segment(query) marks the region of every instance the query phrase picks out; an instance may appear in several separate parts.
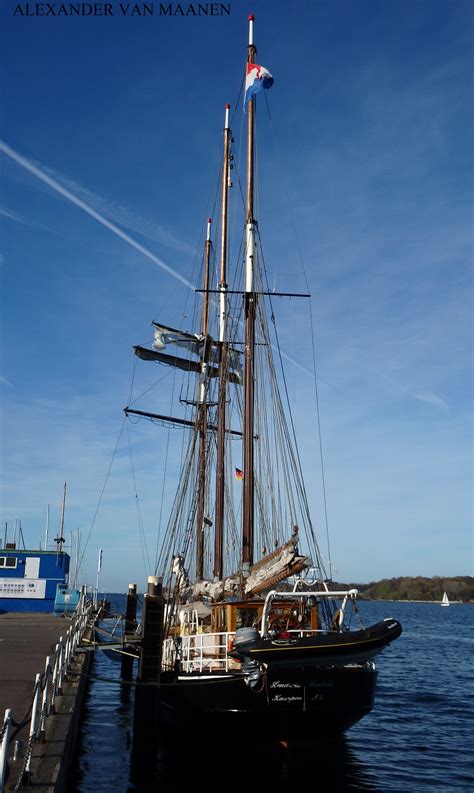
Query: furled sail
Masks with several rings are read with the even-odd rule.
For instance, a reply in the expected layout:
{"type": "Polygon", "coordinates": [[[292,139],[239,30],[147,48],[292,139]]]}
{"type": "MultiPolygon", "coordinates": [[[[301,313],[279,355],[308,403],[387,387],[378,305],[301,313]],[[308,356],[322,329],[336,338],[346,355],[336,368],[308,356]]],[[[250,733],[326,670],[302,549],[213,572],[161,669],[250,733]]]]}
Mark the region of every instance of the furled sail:
{"type": "Polygon", "coordinates": [[[245,589],[245,594],[258,594],[274,586],[285,579],[302,571],[311,565],[311,559],[298,553],[298,535],[296,530],[290,540],[284,545],[276,549],[251,567],[250,574],[246,580],[245,589]]]}
{"type": "MultiPolygon", "coordinates": [[[[200,362],[189,359],[182,358],[178,356],[170,355],[152,350],[138,345],[134,347],[135,355],[144,360],[155,361],[187,371],[201,373],[201,366],[200,362]]],[[[228,372],[228,380],[233,383],[240,384],[242,381],[241,376],[238,372],[228,372]]],[[[217,377],[219,373],[218,367],[208,367],[206,372],[208,377],[217,377]]]]}
{"type": "Polygon", "coordinates": [[[212,600],[220,600],[227,597],[239,595],[243,586],[243,593],[246,597],[259,594],[289,577],[298,573],[311,566],[311,559],[298,553],[298,534],[296,529],[288,542],[276,549],[251,567],[248,578],[244,578],[241,573],[235,573],[221,581],[199,581],[182,593],[194,600],[209,596],[212,600]]]}
{"type": "Polygon", "coordinates": [[[153,322],[154,329],[154,340],[152,345],[154,350],[161,351],[170,343],[175,344],[188,350],[196,355],[200,355],[204,342],[204,337],[198,335],[192,334],[178,330],[153,322]]]}
{"type": "MultiPolygon", "coordinates": [[[[153,321],[154,331],[154,340],[152,346],[154,350],[161,351],[165,349],[168,344],[174,344],[187,350],[197,356],[201,356],[206,339],[206,337],[200,334],[193,334],[171,328],[153,321]]],[[[230,381],[235,382],[242,382],[243,377],[242,364],[242,355],[240,351],[232,348],[227,350],[227,360],[229,368],[234,370],[238,375],[237,379],[230,381]]],[[[211,338],[209,338],[208,350],[206,351],[208,360],[219,364],[220,356],[220,346],[211,338]]]]}

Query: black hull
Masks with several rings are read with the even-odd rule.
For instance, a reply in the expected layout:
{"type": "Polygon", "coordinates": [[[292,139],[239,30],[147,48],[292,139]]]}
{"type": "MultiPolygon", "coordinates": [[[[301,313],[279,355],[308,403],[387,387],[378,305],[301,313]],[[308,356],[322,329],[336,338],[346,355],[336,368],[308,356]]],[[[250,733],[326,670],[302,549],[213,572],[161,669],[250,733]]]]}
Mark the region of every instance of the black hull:
{"type": "Polygon", "coordinates": [[[252,728],[265,730],[267,735],[287,735],[294,738],[319,734],[333,735],[342,733],[371,711],[374,701],[377,673],[372,667],[355,667],[309,669],[305,667],[290,670],[267,671],[252,690],[241,674],[213,675],[192,674],[175,676],[164,673],[160,690],[161,718],[171,726],[177,726],[187,719],[195,724],[197,717],[203,723],[208,723],[238,732],[241,727],[251,724],[252,728]]]}

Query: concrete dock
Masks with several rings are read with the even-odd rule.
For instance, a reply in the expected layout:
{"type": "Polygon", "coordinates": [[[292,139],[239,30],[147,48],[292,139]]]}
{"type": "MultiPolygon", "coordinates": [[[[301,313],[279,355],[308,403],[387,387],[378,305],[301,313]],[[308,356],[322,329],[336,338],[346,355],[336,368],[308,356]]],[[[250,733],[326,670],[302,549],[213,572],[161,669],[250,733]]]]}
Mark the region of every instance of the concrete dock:
{"type": "MultiPolygon", "coordinates": [[[[65,637],[71,623],[68,618],[39,613],[0,613],[0,727],[6,708],[10,708],[17,723],[27,717],[32,704],[32,696],[36,674],[44,674],[46,656],[50,655],[54,661],[55,647],[61,636],[65,637]]],[[[67,775],[74,752],[80,717],[80,711],[86,686],[86,674],[91,658],[90,654],[78,653],[72,663],[71,670],[63,687],[63,695],[56,699],[56,714],[49,717],[46,723],[46,739],[44,743],[35,742],[31,769],[31,784],[39,793],[67,791],[67,775]]],[[[22,768],[22,760],[18,759],[15,763],[11,762],[5,791],[13,790],[22,768]]],[[[28,738],[29,720],[22,729],[14,732],[14,739],[22,738],[26,747],[28,738]]]]}

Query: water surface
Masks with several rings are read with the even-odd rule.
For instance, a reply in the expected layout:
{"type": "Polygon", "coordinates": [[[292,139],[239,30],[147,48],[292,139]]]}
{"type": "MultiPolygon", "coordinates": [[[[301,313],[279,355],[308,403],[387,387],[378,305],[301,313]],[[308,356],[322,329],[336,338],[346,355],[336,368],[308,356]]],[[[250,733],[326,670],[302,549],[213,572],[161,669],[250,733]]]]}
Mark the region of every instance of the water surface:
{"type": "Polygon", "coordinates": [[[120,665],[101,653],[96,654],[84,715],[81,743],[73,790],[77,793],[104,793],[109,790],[130,793],[196,793],[216,787],[228,791],[240,790],[249,793],[269,789],[282,791],[313,790],[316,783],[331,779],[331,792],[370,791],[381,793],[447,793],[452,790],[474,793],[474,758],[473,754],[474,692],[472,667],[474,654],[474,605],[453,605],[444,609],[435,603],[379,602],[360,602],[360,611],[365,624],[374,623],[387,616],[400,620],[404,629],[403,636],[378,656],[379,679],[374,710],[340,740],[325,742],[310,739],[288,747],[284,742],[268,745],[264,736],[250,732],[231,744],[223,736],[203,735],[200,725],[180,736],[173,749],[159,754],[157,779],[151,786],[138,781],[132,767],[133,686],[119,683],[120,665]]]}

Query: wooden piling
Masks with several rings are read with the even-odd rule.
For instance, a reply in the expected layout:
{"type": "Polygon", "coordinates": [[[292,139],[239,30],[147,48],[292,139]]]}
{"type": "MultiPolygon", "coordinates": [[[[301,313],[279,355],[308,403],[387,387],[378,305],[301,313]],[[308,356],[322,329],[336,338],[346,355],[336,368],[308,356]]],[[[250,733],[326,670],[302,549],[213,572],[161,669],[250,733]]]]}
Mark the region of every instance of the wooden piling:
{"type": "Polygon", "coordinates": [[[159,737],[160,707],[160,681],[163,635],[163,621],[164,603],[161,578],[152,575],[148,580],[148,590],[144,597],[142,620],[142,639],[138,674],[135,690],[134,725],[132,755],[132,775],[136,783],[145,780],[149,781],[153,776],[156,766],[159,737]]]}
{"type": "MultiPolygon", "coordinates": [[[[135,634],[137,626],[136,614],[137,614],[137,584],[129,584],[127,598],[125,618],[125,645],[127,638],[135,634]]],[[[134,658],[130,655],[122,655],[121,666],[121,678],[127,681],[131,681],[133,676],[133,670],[134,658]]]]}

